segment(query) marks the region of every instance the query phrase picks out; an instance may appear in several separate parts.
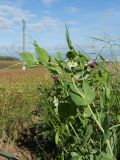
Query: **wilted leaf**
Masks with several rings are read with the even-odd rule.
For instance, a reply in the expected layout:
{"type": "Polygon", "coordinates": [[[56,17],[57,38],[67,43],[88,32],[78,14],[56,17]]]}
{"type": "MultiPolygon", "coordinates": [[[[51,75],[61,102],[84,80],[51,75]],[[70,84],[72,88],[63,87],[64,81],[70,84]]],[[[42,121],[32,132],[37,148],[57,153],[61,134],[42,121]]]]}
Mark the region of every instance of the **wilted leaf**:
{"type": "Polygon", "coordinates": [[[16,156],[14,156],[9,153],[5,152],[0,149],[0,156],[4,157],[10,160],[16,160],[18,159],[14,157],[16,156]]]}

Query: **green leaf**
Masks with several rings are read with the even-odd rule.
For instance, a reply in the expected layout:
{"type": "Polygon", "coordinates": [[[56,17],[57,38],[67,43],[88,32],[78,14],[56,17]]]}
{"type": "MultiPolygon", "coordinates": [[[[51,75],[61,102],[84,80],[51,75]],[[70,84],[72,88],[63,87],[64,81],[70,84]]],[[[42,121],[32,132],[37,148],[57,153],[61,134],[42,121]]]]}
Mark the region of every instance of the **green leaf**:
{"type": "Polygon", "coordinates": [[[79,96],[81,95],[79,95],[74,92],[70,92],[70,94],[72,101],[78,106],[86,104],[84,103],[84,99],[79,96]]]}
{"type": "Polygon", "coordinates": [[[39,62],[42,64],[47,65],[49,60],[49,56],[46,50],[42,48],[41,48],[38,46],[35,47],[36,54],[37,52],[39,62]]]}
{"type": "Polygon", "coordinates": [[[55,141],[56,145],[58,145],[59,139],[59,132],[57,131],[55,135],[55,141]]]}
{"type": "Polygon", "coordinates": [[[57,74],[62,74],[62,70],[60,66],[52,66],[48,65],[50,66],[46,66],[52,73],[57,74]]]}
{"type": "Polygon", "coordinates": [[[91,113],[88,107],[85,107],[84,112],[83,114],[85,118],[92,116],[91,115],[91,113]]]}
{"type": "Polygon", "coordinates": [[[105,61],[105,58],[104,57],[100,55],[101,60],[104,61],[105,61]]]}
{"type": "Polygon", "coordinates": [[[62,62],[59,61],[59,66],[64,69],[67,67],[67,64],[63,61],[64,62],[60,61],[62,62]]]}
{"type": "Polygon", "coordinates": [[[20,53],[21,58],[26,62],[27,62],[27,66],[30,67],[35,66],[33,65],[38,65],[39,64],[37,60],[32,54],[27,52],[22,52],[24,53],[20,53]]]}
{"type": "Polygon", "coordinates": [[[73,157],[79,156],[78,155],[78,153],[76,152],[72,152],[69,154],[73,157]]]}
{"type": "Polygon", "coordinates": [[[68,32],[68,27],[66,25],[66,39],[68,46],[70,50],[73,49],[74,49],[74,48],[70,39],[69,30],[68,32]]]}
{"type": "Polygon", "coordinates": [[[94,91],[89,85],[87,81],[83,81],[83,88],[85,95],[84,99],[85,105],[88,105],[92,103],[95,97],[95,92],[94,91]]]}
{"type": "Polygon", "coordinates": [[[77,108],[75,104],[71,101],[64,103],[60,103],[58,107],[58,111],[60,118],[65,118],[65,119],[69,117],[74,116],[77,114],[77,108]]]}
{"type": "Polygon", "coordinates": [[[78,54],[74,51],[76,50],[71,50],[67,52],[66,57],[69,59],[74,59],[77,55],[78,54]]]}
{"type": "Polygon", "coordinates": [[[106,96],[109,100],[110,98],[110,87],[109,89],[106,85],[105,89],[106,91],[106,96]]]}
{"type": "Polygon", "coordinates": [[[84,81],[83,84],[82,89],[78,88],[78,90],[73,86],[75,85],[70,85],[71,90],[70,95],[72,100],[76,105],[80,106],[81,105],[85,105],[86,106],[92,103],[95,97],[95,95],[94,90],[90,87],[86,81],[84,81]]]}
{"type": "Polygon", "coordinates": [[[109,131],[109,128],[111,123],[111,119],[110,114],[109,116],[106,112],[103,122],[103,127],[105,132],[109,131]]]}
{"type": "Polygon", "coordinates": [[[85,132],[83,146],[85,146],[86,145],[89,139],[93,132],[93,128],[91,124],[89,124],[88,126],[87,124],[86,132],[85,132]]]}
{"type": "Polygon", "coordinates": [[[83,160],[83,159],[80,155],[80,154],[76,152],[72,152],[70,153],[71,157],[71,160],[83,160]]]}
{"type": "Polygon", "coordinates": [[[73,84],[72,82],[70,85],[70,88],[73,93],[74,92],[79,95],[80,92],[80,96],[81,94],[83,98],[85,95],[84,96],[84,91],[81,89],[83,88],[77,87],[77,90],[76,88],[73,84]],[[79,92],[78,93],[78,91],[79,91],[79,92]]]}
{"type": "Polygon", "coordinates": [[[63,60],[61,52],[57,52],[57,56],[58,60],[63,61],[64,59],[63,60]]]}
{"type": "Polygon", "coordinates": [[[117,159],[110,154],[111,153],[101,152],[99,156],[98,156],[96,160],[115,160],[117,159]]]}
{"type": "Polygon", "coordinates": [[[118,115],[117,118],[118,122],[120,122],[120,115],[118,115]]]}
{"type": "Polygon", "coordinates": [[[52,56],[50,56],[49,64],[52,66],[58,66],[59,64],[56,59],[52,56]]]}

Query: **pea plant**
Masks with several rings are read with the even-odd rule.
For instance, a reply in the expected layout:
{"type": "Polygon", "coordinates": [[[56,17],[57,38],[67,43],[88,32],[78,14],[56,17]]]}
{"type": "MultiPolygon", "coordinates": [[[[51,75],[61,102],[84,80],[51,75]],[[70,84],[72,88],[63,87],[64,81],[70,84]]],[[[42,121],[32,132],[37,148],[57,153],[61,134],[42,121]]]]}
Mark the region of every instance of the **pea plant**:
{"type": "MultiPolygon", "coordinates": [[[[66,38],[69,49],[64,58],[58,51],[56,58],[48,54],[46,50],[40,47],[36,41],[34,43],[35,50],[37,55],[37,58],[30,53],[21,53],[21,57],[26,63],[26,67],[34,67],[40,65],[44,66],[46,68],[50,71],[54,84],[50,92],[49,96],[51,106],[49,109],[48,120],[54,132],[54,140],[57,146],[56,159],[65,160],[116,160],[119,158],[120,140],[120,123],[119,125],[120,118],[119,114],[120,114],[119,108],[120,106],[120,95],[118,92],[120,85],[116,88],[113,84],[112,77],[110,73],[106,68],[106,63],[104,58],[100,55],[95,58],[97,59],[92,59],[85,53],[80,51],[76,51],[70,39],[69,33],[66,27],[66,38]]],[[[115,85],[115,79],[114,82],[115,85]]]]}

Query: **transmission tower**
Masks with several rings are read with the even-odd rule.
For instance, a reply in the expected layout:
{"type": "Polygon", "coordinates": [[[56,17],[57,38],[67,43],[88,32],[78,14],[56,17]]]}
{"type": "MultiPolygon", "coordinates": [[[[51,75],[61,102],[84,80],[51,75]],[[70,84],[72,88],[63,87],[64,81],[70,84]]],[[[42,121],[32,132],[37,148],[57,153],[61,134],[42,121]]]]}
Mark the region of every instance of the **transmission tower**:
{"type": "Polygon", "coordinates": [[[23,26],[22,30],[23,28],[23,52],[25,52],[25,32],[26,26],[24,18],[22,21],[23,26]]]}

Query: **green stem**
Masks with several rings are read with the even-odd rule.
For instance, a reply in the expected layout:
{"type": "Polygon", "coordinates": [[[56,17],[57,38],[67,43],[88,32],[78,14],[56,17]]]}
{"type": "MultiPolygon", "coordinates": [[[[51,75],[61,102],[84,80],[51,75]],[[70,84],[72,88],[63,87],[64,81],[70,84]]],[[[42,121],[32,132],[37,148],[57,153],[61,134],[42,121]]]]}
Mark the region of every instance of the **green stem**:
{"type": "Polygon", "coordinates": [[[106,140],[109,150],[111,155],[114,156],[112,150],[109,140],[106,140]]]}
{"type": "Polygon", "coordinates": [[[90,106],[89,104],[88,107],[93,117],[93,118],[99,127],[103,134],[104,134],[104,130],[101,125],[97,119],[90,106]]]}
{"type": "Polygon", "coordinates": [[[79,139],[78,135],[75,130],[71,122],[69,122],[70,125],[72,129],[78,140],[79,143],[79,139]]]}
{"type": "Polygon", "coordinates": [[[115,125],[109,128],[110,130],[117,127],[120,127],[120,124],[116,124],[118,125],[115,125]]]}
{"type": "Polygon", "coordinates": [[[83,98],[84,98],[84,96],[77,87],[75,83],[75,81],[73,77],[72,80],[73,84],[79,95],[83,98]]]}
{"type": "MultiPolygon", "coordinates": [[[[69,95],[66,89],[64,88],[64,85],[61,78],[60,78],[60,81],[62,85],[65,93],[66,92],[66,94],[67,96],[69,95]]],[[[60,76],[59,76],[60,77],[60,76]]]]}

